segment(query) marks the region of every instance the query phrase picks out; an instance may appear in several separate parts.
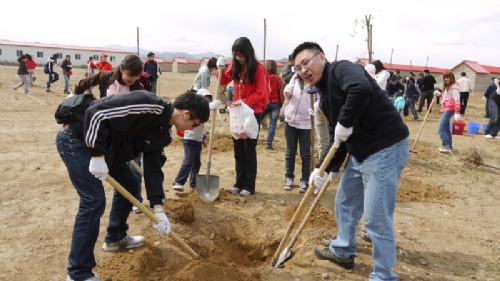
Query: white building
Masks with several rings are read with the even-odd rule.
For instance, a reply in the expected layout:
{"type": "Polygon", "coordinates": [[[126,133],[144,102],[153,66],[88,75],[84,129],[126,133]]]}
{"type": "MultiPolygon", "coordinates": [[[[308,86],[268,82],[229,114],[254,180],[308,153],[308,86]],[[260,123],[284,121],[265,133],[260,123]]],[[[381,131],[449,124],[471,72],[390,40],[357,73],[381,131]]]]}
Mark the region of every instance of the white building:
{"type": "Polygon", "coordinates": [[[47,44],[39,43],[32,43],[8,41],[0,40],[0,62],[16,63],[19,56],[26,54],[30,54],[37,65],[44,65],[53,54],[58,54],[58,64],[69,54],[71,57],[72,66],[86,66],[90,56],[94,57],[96,63],[100,58],[100,54],[104,53],[108,55],[108,62],[112,64],[113,67],[117,67],[125,56],[136,53],[122,50],[103,48],[66,45],[47,44]]]}

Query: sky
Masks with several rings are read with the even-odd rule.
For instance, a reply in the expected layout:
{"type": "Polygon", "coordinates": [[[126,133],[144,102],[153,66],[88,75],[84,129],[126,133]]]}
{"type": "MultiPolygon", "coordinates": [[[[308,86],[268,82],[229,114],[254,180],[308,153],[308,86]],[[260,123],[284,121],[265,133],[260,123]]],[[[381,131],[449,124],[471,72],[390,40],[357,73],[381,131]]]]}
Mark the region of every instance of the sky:
{"type": "Polygon", "coordinates": [[[500,2],[496,0],[462,0],[408,1],[362,0],[331,1],[325,0],[208,1],[190,0],[157,0],[139,1],[133,6],[130,1],[103,0],[63,1],[59,0],[24,0],[22,13],[17,1],[3,1],[1,10],[6,11],[0,18],[0,39],[13,41],[100,47],[116,44],[137,48],[137,30],[139,30],[139,47],[156,52],[184,52],[192,54],[210,52],[231,57],[231,47],[236,39],[243,36],[249,38],[259,59],[269,59],[277,60],[287,57],[297,45],[305,41],[316,41],[323,49],[328,60],[343,59],[354,61],[359,57],[368,57],[366,34],[363,22],[366,15],[371,15],[373,47],[373,59],[400,64],[452,68],[463,60],[471,60],[486,65],[500,66],[500,2]],[[264,18],[266,22],[266,42],[264,50],[264,18]]]}

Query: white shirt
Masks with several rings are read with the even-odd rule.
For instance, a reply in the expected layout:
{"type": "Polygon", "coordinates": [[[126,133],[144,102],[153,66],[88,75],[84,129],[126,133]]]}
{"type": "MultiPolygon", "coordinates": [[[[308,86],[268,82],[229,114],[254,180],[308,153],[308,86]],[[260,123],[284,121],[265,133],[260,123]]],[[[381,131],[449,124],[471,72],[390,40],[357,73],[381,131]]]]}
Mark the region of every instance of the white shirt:
{"type": "Polygon", "coordinates": [[[469,79],[465,77],[462,77],[458,79],[457,82],[459,85],[459,91],[462,92],[473,92],[473,90],[471,86],[470,79],[469,79]]]}

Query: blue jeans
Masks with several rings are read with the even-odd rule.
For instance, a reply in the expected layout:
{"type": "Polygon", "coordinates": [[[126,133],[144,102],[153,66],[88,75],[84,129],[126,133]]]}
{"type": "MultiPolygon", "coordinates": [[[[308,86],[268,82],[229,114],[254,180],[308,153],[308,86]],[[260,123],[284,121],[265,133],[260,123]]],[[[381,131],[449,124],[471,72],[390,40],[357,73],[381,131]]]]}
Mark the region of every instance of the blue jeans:
{"type": "Polygon", "coordinates": [[[51,73],[49,73],[48,76],[47,89],[50,89],[52,83],[54,83],[59,80],[59,74],[55,72],[51,73]]]}
{"type": "Polygon", "coordinates": [[[151,81],[151,92],[156,94],[157,85],[157,81],[151,81]]]}
{"type": "Polygon", "coordinates": [[[186,183],[188,176],[190,181],[190,187],[195,189],[196,185],[196,176],[199,172],[201,165],[201,159],[202,143],[190,140],[191,141],[182,140],[184,148],[184,158],[182,164],[178,173],[175,179],[175,183],[183,185],[186,183]]]}
{"type": "MultiPolygon", "coordinates": [[[[106,203],[105,194],[102,183],[89,172],[89,166],[91,157],[84,142],[73,135],[69,129],[65,129],[58,132],[56,138],[56,145],[58,152],[66,167],[71,181],[80,198],[79,208],[75,220],[67,269],[70,277],[76,280],[84,280],[93,277],[92,269],[96,266],[95,256],[93,252],[99,232],[100,219],[104,212],[106,203]]],[[[115,190],[109,221],[108,232],[105,238],[106,243],[118,242],[127,235],[128,226],[126,223],[132,204],[115,190]]],[[[111,175],[130,192],[134,194],[137,184],[136,178],[126,163],[110,171],[111,175]]]]}
{"type": "Polygon", "coordinates": [[[351,155],[348,160],[347,165],[342,174],[335,197],[335,214],[338,226],[337,238],[331,242],[329,248],[337,257],[347,258],[355,254],[357,245],[356,236],[357,227],[361,217],[364,213],[364,225],[372,241],[372,257],[375,269],[369,274],[369,280],[398,280],[398,276],[392,269],[396,262],[396,247],[393,222],[393,217],[396,201],[396,195],[398,182],[409,157],[408,137],[404,139],[375,153],[360,163],[351,155]]]}
{"type": "Polygon", "coordinates": [[[64,88],[64,92],[68,92],[70,79],[70,76],[66,75],[63,71],[63,76],[65,81],[64,88]]]}
{"type": "Polygon", "coordinates": [[[415,107],[415,97],[412,97],[407,99],[407,103],[412,113],[414,119],[418,119],[418,114],[415,107]]]}
{"type": "Polygon", "coordinates": [[[500,114],[499,109],[497,105],[494,101],[489,101],[489,108],[490,120],[487,126],[487,128],[485,134],[486,135],[488,134],[495,137],[500,129],[500,114]]]}
{"type": "Polygon", "coordinates": [[[295,176],[294,172],[295,168],[295,159],[297,152],[297,142],[300,147],[300,154],[302,162],[302,174],[300,180],[300,182],[308,183],[311,170],[310,169],[311,153],[310,155],[311,135],[311,129],[299,129],[291,126],[285,123],[285,137],[286,141],[285,164],[285,178],[293,180],[295,176]]]}
{"type": "Polygon", "coordinates": [[[266,148],[271,148],[272,146],[275,135],[277,122],[279,115],[280,107],[281,107],[279,102],[275,102],[277,103],[268,103],[266,110],[266,111],[269,115],[270,121],[267,139],[266,142],[266,148]]]}
{"type": "Polygon", "coordinates": [[[438,129],[439,135],[441,139],[442,143],[442,146],[445,148],[452,149],[452,135],[450,127],[450,120],[452,116],[454,116],[455,111],[451,110],[453,111],[447,111],[441,112],[441,114],[438,129]]]}

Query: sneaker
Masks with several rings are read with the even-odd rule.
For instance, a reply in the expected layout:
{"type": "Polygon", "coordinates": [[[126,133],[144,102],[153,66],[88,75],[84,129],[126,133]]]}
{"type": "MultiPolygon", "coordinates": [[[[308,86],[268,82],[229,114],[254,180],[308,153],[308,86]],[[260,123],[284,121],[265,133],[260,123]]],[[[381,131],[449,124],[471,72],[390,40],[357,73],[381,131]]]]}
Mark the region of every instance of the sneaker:
{"type": "Polygon", "coordinates": [[[346,259],[345,259],[338,257],[327,248],[316,248],[315,247],[314,252],[317,257],[322,260],[328,260],[336,264],[345,269],[350,269],[354,268],[354,260],[355,256],[353,255],[346,259]]]}
{"type": "Polygon", "coordinates": [[[178,191],[183,191],[183,185],[182,185],[178,183],[174,182],[173,186],[172,184],[172,189],[178,191]]]}
{"type": "MultiPolygon", "coordinates": [[[[100,280],[97,276],[93,276],[93,277],[83,280],[85,281],[100,281],[100,280]]],[[[73,279],[68,275],[67,274],[66,281],[76,281],[73,279]]]]}
{"type": "Polygon", "coordinates": [[[495,138],[491,135],[489,134],[488,134],[483,136],[486,138],[491,139],[495,138]]]}
{"type": "Polygon", "coordinates": [[[293,186],[293,180],[291,179],[287,179],[289,178],[285,179],[284,191],[285,190],[289,191],[292,190],[293,186]]]}
{"type": "Polygon", "coordinates": [[[360,232],[360,236],[362,239],[363,240],[367,242],[372,243],[372,241],[368,233],[365,229],[362,229],[360,232]]]}
{"type": "Polygon", "coordinates": [[[142,212],[138,207],[134,206],[133,205],[132,209],[134,213],[139,214],[137,213],[142,213],[142,212]]]}
{"type": "Polygon", "coordinates": [[[16,87],[12,87],[12,89],[15,93],[17,90],[17,88],[16,87]]]}
{"type": "Polygon", "coordinates": [[[244,190],[241,190],[239,194],[240,194],[240,196],[246,197],[254,194],[250,193],[252,192],[242,189],[244,190]]]}
{"type": "Polygon", "coordinates": [[[30,95],[32,94],[28,91],[24,94],[26,95],[30,95]]]}
{"type": "Polygon", "coordinates": [[[307,192],[308,187],[308,183],[304,182],[301,182],[299,186],[299,193],[303,193],[307,192]]]}
{"type": "Polygon", "coordinates": [[[452,151],[451,149],[447,148],[441,148],[440,146],[439,151],[441,153],[451,153],[452,151]]]}
{"type": "Polygon", "coordinates": [[[112,252],[117,251],[124,248],[129,249],[139,247],[143,245],[144,243],[144,237],[142,236],[133,236],[127,235],[121,240],[117,242],[113,243],[104,243],[102,247],[102,249],[106,252],[112,252]]]}
{"type": "Polygon", "coordinates": [[[234,186],[230,188],[229,191],[230,193],[234,194],[238,194],[240,193],[242,189],[239,188],[235,186],[234,186]]]}
{"type": "Polygon", "coordinates": [[[275,148],[271,147],[266,146],[265,149],[266,150],[275,150],[273,149],[275,148]]]}
{"type": "Polygon", "coordinates": [[[49,89],[46,89],[46,92],[53,92],[49,89]]]}

